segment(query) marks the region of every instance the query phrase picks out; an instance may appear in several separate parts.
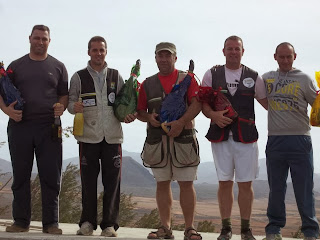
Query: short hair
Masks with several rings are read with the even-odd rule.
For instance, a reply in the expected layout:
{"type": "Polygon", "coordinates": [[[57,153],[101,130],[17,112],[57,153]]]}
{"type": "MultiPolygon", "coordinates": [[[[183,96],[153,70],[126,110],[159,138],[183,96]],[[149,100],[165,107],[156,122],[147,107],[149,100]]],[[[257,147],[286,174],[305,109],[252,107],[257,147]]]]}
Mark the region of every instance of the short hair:
{"type": "Polygon", "coordinates": [[[275,54],[277,54],[277,52],[278,48],[285,45],[288,46],[292,47],[294,55],[295,53],[295,49],[293,45],[291,43],[287,42],[283,42],[281,43],[276,47],[275,54]]]}
{"type": "Polygon", "coordinates": [[[48,33],[50,37],[50,31],[49,27],[48,27],[44,25],[35,25],[32,29],[31,36],[32,34],[35,30],[45,31],[49,32],[48,33]]]}
{"type": "Polygon", "coordinates": [[[243,49],[243,42],[241,38],[235,35],[231,35],[233,36],[230,36],[226,39],[224,43],[224,48],[226,44],[226,42],[229,40],[238,41],[242,42],[241,43],[243,49]]]}
{"type": "Polygon", "coordinates": [[[89,51],[91,47],[91,43],[94,42],[103,42],[105,43],[105,47],[107,48],[107,44],[105,39],[103,37],[99,36],[95,36],[91,38],[88,43],[88,49],[89,51]]]}

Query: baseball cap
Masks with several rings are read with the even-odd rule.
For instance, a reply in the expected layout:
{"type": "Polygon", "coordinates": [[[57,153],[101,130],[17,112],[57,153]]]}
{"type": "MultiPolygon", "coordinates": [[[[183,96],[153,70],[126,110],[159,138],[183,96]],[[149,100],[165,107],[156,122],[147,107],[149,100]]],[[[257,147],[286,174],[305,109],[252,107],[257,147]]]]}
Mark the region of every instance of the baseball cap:
{"type": "Polygon", "coordinates": [[[156,45],[155,53],[158,53],[160,51],[166,50],[172,53],[173,55],[173,53],[176,54],[176,47],[173,43],[167,42],[162,42],[156,45]]]}

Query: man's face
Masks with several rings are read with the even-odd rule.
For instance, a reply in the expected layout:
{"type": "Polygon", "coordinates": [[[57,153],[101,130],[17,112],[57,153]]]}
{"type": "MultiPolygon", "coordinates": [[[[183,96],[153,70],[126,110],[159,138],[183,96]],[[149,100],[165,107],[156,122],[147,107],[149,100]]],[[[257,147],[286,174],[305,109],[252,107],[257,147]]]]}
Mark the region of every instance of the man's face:
{"type": "Polygon", "coordinates": [[[47,50],[50,42],[50,37],[48,31],[44,31],[35,29],[29,37],[30,47],[30,52],[35,55],[39,56],[43,56],[47,54],[47,50]]]}
{"type": "Polygon", "coordinates": [[[296,54],[293,49],[292,46],[288,45],[285,44],[278,47],[277,51],[274,55],[274,58],[278,63],[280,71],[285,72],[292,70],[292,67],[293,63],[296,58],[296,54]]]}
{"type": "Polygon", "coordinates": [[[244,50],[241,41],[237,40],[227,40],[227,41],[225,44],[223,51],[224,55],[226,58],[226,64],[229,65],[229,64],[236,65],[240,65],[242,56],[243,56],[244,50]]]}
{"type": "Polygon", "coordinates": [[[175,67],[175,63],[177,59],[177,58],[174,53],[173,55],[170,51],[165,50],[158,52],[155,57],[158,68],[161,75],[168,75],[174,71],[175,67]]]}
{"type": "Polygon", "coordinates": [[[96,66],[100,67],[104,65],[105,61],[105,58],[107,54],[107,50],[104,42],[97,41],[95,42],[91,42],[91,46],[89,51],[88,49],[88,54],[90,57],[90,63],[92,67],[96,66]]]}

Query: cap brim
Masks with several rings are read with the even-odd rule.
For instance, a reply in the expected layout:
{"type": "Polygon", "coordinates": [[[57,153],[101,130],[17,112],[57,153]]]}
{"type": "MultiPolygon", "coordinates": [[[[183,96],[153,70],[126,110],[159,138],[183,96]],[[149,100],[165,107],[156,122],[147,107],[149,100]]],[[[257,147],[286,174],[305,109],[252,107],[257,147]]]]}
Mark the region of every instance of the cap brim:
{"type": "Polygon", "coordinates": [[[158,49],[155,53],[157,53],[161,51],[169,51],[170,53],[174,53],[176,52],[171,49],[167,48],[160,48],[162,49],[158,49]]]}

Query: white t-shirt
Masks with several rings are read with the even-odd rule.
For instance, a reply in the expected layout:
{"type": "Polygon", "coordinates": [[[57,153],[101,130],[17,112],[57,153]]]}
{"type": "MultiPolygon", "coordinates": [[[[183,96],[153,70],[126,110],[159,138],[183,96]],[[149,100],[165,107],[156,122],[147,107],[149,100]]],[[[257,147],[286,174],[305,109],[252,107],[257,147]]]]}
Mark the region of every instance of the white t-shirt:
{"type": "MultiPolygon", "coordinates": [[[[237,90],[237,89],[240,79],[242,72],[242,67],[236,70],[232,70],[225,67],[225,74],[227,86],[230,93],[233,96],[237,90]]],[[[266,98],[266,91],[264,82],[262,78],[258,75],[255,84],[255,98],[259,100],[260,99],[266,98]]],[[[212,87],[212,78],[211,69],[209,69],[204,75],[201,86],[212,87]]]]}

